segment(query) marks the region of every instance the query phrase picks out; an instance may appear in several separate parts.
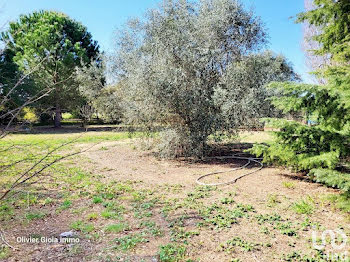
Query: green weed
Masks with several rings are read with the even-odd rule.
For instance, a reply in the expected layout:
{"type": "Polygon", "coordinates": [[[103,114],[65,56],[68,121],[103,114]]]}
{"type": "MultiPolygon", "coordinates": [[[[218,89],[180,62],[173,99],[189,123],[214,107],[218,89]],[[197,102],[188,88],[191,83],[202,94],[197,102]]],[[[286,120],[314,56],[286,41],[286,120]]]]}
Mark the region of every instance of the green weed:
{"type": "Polygon", "coordinates": [[[208,186],[197,186],[194,191],[187,194],[187,200],[190,201],[194,201],[199,199],[203,199],[207,197],[211,196],[211,191],[213,191],[217,189],[216,187],[208,186]]]}
{"type": "Polygon", "coordinates": [[[205,222],[214,226],[217,228],[225,228],[233,226],[231,225],[237,223],[238,223],[238,219],[241,218],[245,217],[249,217],[249,212],[255,212],[254,208],[250,205],[238,204],[232,209],[230,209],[226,207],[215,204],[212,205],[204,209],[200,209],[199,211],[201,215],[203,215],[205,222]]]}
{"type": "Polygon", "coordinates": [[[145,235],[142,234],[136,234],[132,235],[129,235],[115,239],[115,241],[117,244],[117,246],[115,246],[115,249],[125,251],[127,251],[134,248],[137,244],[141,243],[145,243],[149,241],[143,236],[145,235]]]}
{"type": "Polygon", "coordinates": [[[118,213],[114,211],[110,211],[106,210],[101,212],[101,217],[105,218],[106,219],[111,219],[118,218],[120,216],[119,213],[118,213]]]}
{"type": "Polygon", "coordinates": [[[70,200],[65,200],[62,204],[60,208],[62,210],[64,210],[70,208],[72,205],[72,201],[70,200]]]}
{"type": "Polygon", "coordinates": [[[184,241],[185,244],[187,244],[187,239],[192,237],[193,236],[198,236],[200,233],[197,231],[186,231],[184,227],[174,227],[171,231],[171,240],[174,241],[184,241]]]}
{"type": "Polygon", "coordinates": [[[335,261],[339,261],[338,259],[334,260],[329,260],[326,255],[322,250],[315,250],[314,254],[306,255],[305,255],[298,251],[294,251],[288,254],[284,254],[281,259],[281,261],[288,262],[322,262],[335,261]]]}
{"type": "Polygon", "coordinates": [[[94,196],[92,200],[92,201],[94,204],[98,204],[103,202],[103,198],[99,196],[94,196]]]}
{"type": "Polygon", "coordinates": [[[90,213],[87,215],[87,219],[90,220],[96,220],[98,218],[98,214],[96,213],[90,213]]]}
{"type": "Polygon", "coordinates": [[[314,227],[314,228],[319,229],[321,225],[317,222],[311,222],[309,218],[306,218],[305,221],[304,220],[301,224],[301,229],[305,231],[314,227]]]}
{"type": "Polygon", "coordinates": [[[267,235],[271,234],[270,233],[270,231],[268,227],[265,226],[261,228],[261,232],[267,235]]]}
{"type": "Polygon", "coordinates": [[[293,227],[292,222],[288,222],[284,223],[278,222],[276,226],[273,228],[280,230],[280,232],[284,235],[293,236],[297,236],[297,230],[293,227]]]}
{"type": "Polygon", "coordinates": [[[8,219],[12,217],[14,213],[13,211],[13,207],[7,204],[4,204],[0,206],[0,220],[3,220],[8,219]]]}
{"type": "Polygon", "coordinates": [[[282,219],[280,215],[276,214],[271,215],[267,214],[264,215],[260,214],[261,215],[257,215],[256,218],[257,220],[260,225],[266,222],[270,222],[268,223],[272,224],[276,222],[281,221],[282,219]]]}
{"type": "Polygon", "coordinates": [[[290,189],[294,189],[295,188],[295,184],[293,182],[285,181],[283,182],[282,183],[282,184],[285,188],[290,189]]]}
{"type": "Polygon", "coordinates": [[[278,197],[278,195],[274,194],[269,194],[268,197],[267,202],[267,206],[270,207],[274,207],[278,204],[281,203],[281,202],[278,197]]]}
{"type": "Polygon", "coordinates": [[[105,228],[105,232],[110,233],[118,233],[129,230],[129,225],[124,223],[119,223],[115,224],[111,224],[106,226],[105,228]]]}
{"type": "Polygon", "coordinates": [[[159,247],[159,257],[160,261],[165,262],[175,262],[184,261],[186,250],[187,249],[183,246],[181,246],[173,244],[166,244],[168,245],[163,245],[159,247]]]}
{"type": "Polygon", "coordinates": [[[335,207],[345,212],[350,213],[350,193],[344,193],[342,194],[331,194],[326,196],[326,200],[327,200],[333,204],[334,206],[335,207]]]}
{"type": "Polygon", "coordinates": [[[76,221],[71,224],[71,228],[84,233],[89,233],[95,230],[94,225],[86,223],[82,222],[84,221],[79,220],[77,221],[76,221]]]}
{"type": "Polygon", "coordinates": [[[116,203],[117,202],[103,202],[103,206],[109,211],[113,211],[119,214],[123,214],[125,210],[125,207],[121,205],[116,203]]]}
{"type": "Polygon", "coordinates": [[[134,217],[140,219],[146,217],[152,217],[153,215],[152,211],[149,209],[152,209],[154,206],[155,205],[151,202],[147,202],[145,203],[139,204],[135,204],[134,207],[134,217]]]}
{"type": "Polygon", "coordinates": [[[242,251],[252,251],[259,250],[260,244],[255,244],[257,243],[250,242],[243,240],[239,237],[236,237],[232,239],[227,241],[226,243],[220,245],[221,250],[226,252],[230,253],[234,252],[236,247],[240,247],[242,251]]]}
{"type": "Polygon", "coordinates": [[[49,205],[53,203],[54,201],[52,198],[48,197],[44,200],[44,205],[49,205]]]}
{"type": "Polygon", "coordinates": [[[153,236],[163,236],[164,234],[160,227],[153,221],[143,221],[140,223],[140,227],[146,227],[146,230],[143,231],[146,233],[148,233],[152,235],[153,236]]]}
{"type": "Polygon", "coordinates": [[[0,246],[0,259],[5,261],[5,259],[9,258],[11,254],[11,250],[8,247],[4,246],[0,246]]]}
{"type": "Polygon", "coordinates": [[[219,201],[223,204],[231,204],[235,202],[233,198],[229,197],[226,197],[222,199],[219,201]]]}
{"type": "Polygon", "coordinates": [[[301,214],[311,214],[313,212],[314,208],[314,204],[310,197],[306,199],[303,199],[299,201],[294,203],[292,207],[292,208],[296,213],[301,214]]]}
{"type": "Polygon", "coordinates": [[[25,214],[25,218],[28,220],[33,220],[40,219],[44,218],[47,214],[42,212],[30,212],[25,214]]]}

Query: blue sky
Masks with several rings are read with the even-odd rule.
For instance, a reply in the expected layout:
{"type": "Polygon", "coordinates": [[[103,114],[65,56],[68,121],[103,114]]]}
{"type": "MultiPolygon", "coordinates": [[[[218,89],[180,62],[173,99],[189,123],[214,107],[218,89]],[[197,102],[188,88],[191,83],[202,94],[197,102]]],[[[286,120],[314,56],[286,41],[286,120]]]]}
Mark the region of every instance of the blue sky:
{"type": "MultiPolygon", "coordinates": [[[[8,21],[16,19],[19,15],[42,9],[54,10],[63,12],[86,25],[103,50],[108,51],[112,49],[112,36],[115,29],[122,26],[127,20],[130,17],[140,16],[149,8],[155,7],[160,0],[75,0],[0,0],[0,7],[2,11],[0,17],[0,24],[2,25],[8,21]]],[[[256,14],[262,17],[270,36],[270,44],[269,48],[275,52],[284,54],[293,64],[297,72],[308,82],[309,79],[304,61],[304,55],[301,49],[302,33],[302,29],[301,25],[295,24],[290,17],[294,16],[303,10],[303,0],[240,0],[245,3],[247,7],[253,7],[256,14]]]]}

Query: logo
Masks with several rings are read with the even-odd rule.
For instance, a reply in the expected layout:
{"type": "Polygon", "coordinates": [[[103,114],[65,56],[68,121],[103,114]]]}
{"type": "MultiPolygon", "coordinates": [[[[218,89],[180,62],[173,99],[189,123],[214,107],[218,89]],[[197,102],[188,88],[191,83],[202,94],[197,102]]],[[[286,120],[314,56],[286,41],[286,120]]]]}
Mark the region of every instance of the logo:
{"type": "Polygon", "coordinates": [[[313,247],[318,250],[322,250],[326,247],[327,243],[327,235],[329,235],[331,240],[331,245],[334,250],[341,250],[345,248],[347,244],[348,239],[346,234],[341,230],[339,229],[335,229],[337,230],[327,230],[323,231],[321,237],[322,243],[320,246],[317,242],[317,237],[318,235],[315,229],[312,233],[312,235],[313,247]],[[337,240],[342,240],[341,243],[337,243],[337,240]]]}
{"type": "Polygon", "coordinates": [[[312,238],[313,248],[317,249],[318,250],[323,250],[327,247],[326,246],[330,244],[332,248],[329,252],[328,250],[324,255],[324,257],[328,262],[328,260],[333,261],[349,261],[347,260],[348,256],[348,252],[345,249],[348,243],[348,238],[346,234],[340,229],[336,229],[334,230],[326,230],[322,232],[321,237],[322,238],[318,238],[319,234],[314,229],[312,232],[312,238]],[[340,251],[344,250],[344,252],[340,251]]]}

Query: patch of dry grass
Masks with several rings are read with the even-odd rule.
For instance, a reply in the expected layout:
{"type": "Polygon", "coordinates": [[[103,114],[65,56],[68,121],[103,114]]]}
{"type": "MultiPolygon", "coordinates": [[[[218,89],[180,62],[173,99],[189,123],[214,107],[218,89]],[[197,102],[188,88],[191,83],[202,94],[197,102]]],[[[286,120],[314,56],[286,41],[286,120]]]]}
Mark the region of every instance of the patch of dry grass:
{"type": "Polygon", "coordinates": [[[272,132],[268,131],[243,131],[239,133],[239,141],[243,143],[262,143],[271,141],[273,138],[272,132]]]}

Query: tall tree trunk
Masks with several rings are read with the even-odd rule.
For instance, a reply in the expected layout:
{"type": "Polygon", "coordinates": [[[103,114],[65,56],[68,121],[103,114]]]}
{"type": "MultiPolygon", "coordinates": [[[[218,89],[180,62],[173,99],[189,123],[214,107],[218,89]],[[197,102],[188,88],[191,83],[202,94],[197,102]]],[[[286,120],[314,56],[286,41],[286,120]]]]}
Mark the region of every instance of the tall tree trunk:
{"type": "Polygon", "coordinates": [[[61,121],[62,117],[61,113],[61,109],[59,105],[56,105],[55,112],[54,123],[54,127],[56,128],[60,128],[61,126],[61,121]]]}

